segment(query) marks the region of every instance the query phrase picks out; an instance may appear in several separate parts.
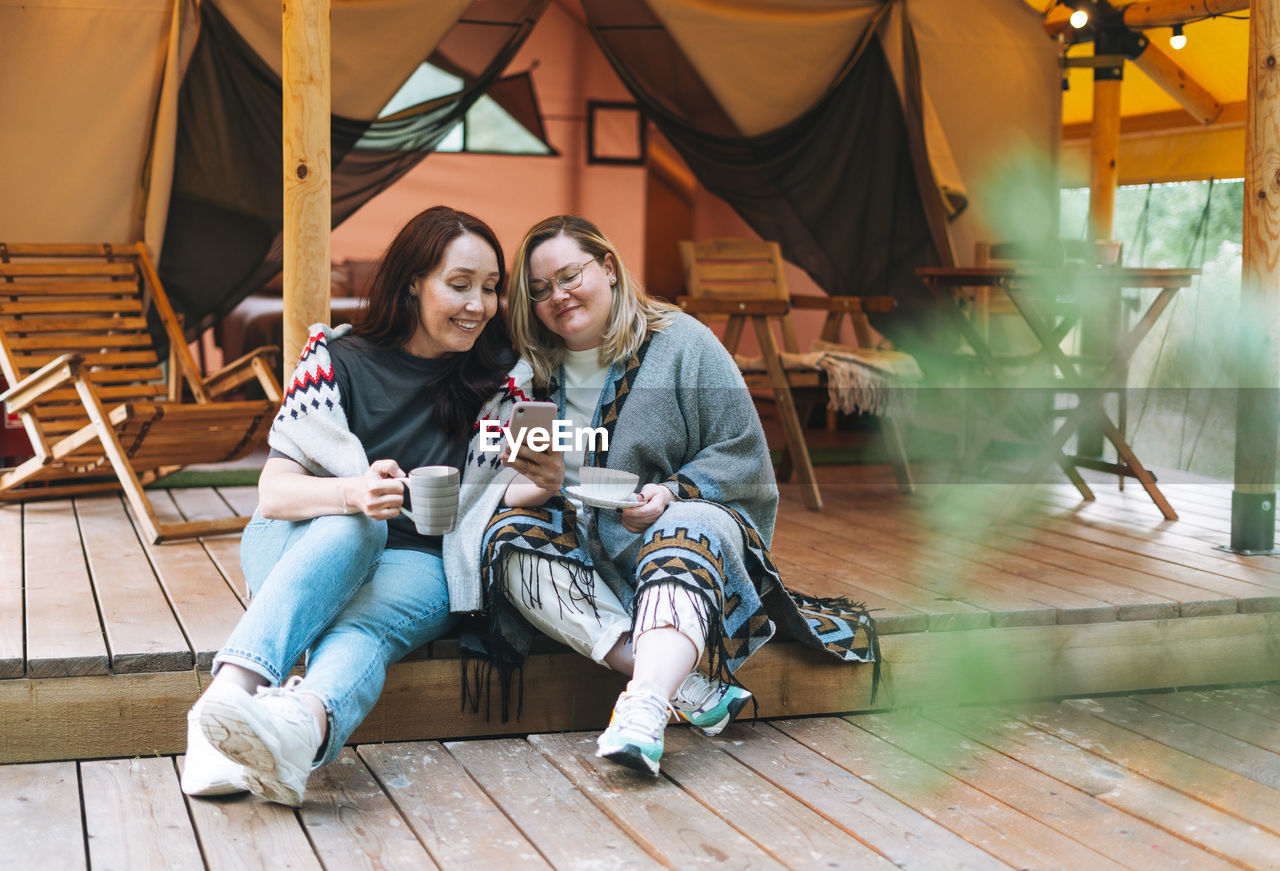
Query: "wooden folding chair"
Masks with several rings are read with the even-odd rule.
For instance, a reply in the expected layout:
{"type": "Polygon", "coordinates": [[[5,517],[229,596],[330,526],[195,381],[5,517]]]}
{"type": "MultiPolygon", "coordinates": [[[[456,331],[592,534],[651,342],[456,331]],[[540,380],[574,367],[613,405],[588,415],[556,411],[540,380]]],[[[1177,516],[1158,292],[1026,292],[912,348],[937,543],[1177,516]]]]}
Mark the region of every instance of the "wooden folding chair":
{"type": "MultiPolygon", "coordinates": [[[[727,316],[722,342],[732,355],[736,353],[747,320],[751,320],[763,357],[763,371],[745,367],[742,374],[749,388],[772,392],[785,438],[785,451],[778,478],[785,480],[795,473],[807,508],[821,511],[822,501],[804,434],[804,423],[816,402],[827,403],[827,375],[822,369],[788,360],[784,355],[799,355],[798,341],[790,313],[792,307],[827,311],[821,335],[823,342],[838,343],[844,317],[850,318],[858,348],[868,352],[874,347],[872,330],[865,313],[890,311],[897,303],[892,297],[829,297],[791,296],[787,287],[778,243],[740,239],[714,239],[697,242],[681,241],[680,248],[686,275],[686,294],[678,301],[687,312],[707,321],[727,316]],[[782,348],[778,344],[772,324],[776,323],[782,334],[782,348]],[[797,409],[796,394],[802,398],[797,409]]],[[[899,425],[893,417],[880,418],[889,456],[901,489],[906,493],[914,490],[899,425]]]]}
{"type": "Polygon", "coordinates": [[[0,475],[0,499],[18,501],[69,496],[122,488],[146,535],[154,542],[239,531],[248,518],[161,524],[153,510],[143,486],[188,464],[226,461],[238,458],[264,443],[282,394],[273,372],[277,348],[260,348],[205,378],[199,371],[144,245],[48,244],[0,244],[0,368],[11,387],[0,396],[10,412],[19,414],[35,456],[0,475]],[[168,376],[163,372],[148,324],[149,310],[169,341],[168,376]],[[267,398],[251,401],[214,401],[249,381],[257,381],[267,398]]]}

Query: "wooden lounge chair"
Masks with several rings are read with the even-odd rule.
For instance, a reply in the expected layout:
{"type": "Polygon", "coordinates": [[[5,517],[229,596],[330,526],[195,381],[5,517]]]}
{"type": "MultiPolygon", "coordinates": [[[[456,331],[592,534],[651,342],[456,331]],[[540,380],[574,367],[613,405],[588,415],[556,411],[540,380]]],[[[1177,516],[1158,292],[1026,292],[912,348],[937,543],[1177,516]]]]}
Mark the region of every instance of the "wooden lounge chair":
{"type": "MultiPolygon", "coordinates": [[[[736,355],[746,320],[752,321],[763,359],[736,357],[749,389],[771,391],[787,445],[778,475],[783,481],[795,473],[807,508],[821,510],[822,502],[804,434],[804,424],[816,403],[827,404],[833,364],[863,368],[884,385],[897,380],[891,375],[878,376],[874,371],[887,372],[905,360],[915,369],[915,362],[902,353],[877,351],[866,313],[891,311],[897,303],[892,297],[832,297],[792,296],[786,285],[778,243],[741,239],[713,239],[696,242],[681,241],[680,248],[685,270],[687,295],[678,300],[686,312],[705,320],[727,317],[722,340],[729,352],[736,355]],[[808,353],[801,355],[790,311],[795,308],[826,311],[820,339],[808,353]],[[847,316],[854,327],[854,345],[840,345],[840,327],[847,316]],[[777,323],[783,337],[780,349],[772,324],[777,323]]],[[[909,493],[914,489],[899,426],[893,416],[881,415],[882,432],[900,489],[909,493]]]]}
{"type": "Polygon", "coordinates": [[[35,456],[0,474],[0,499],[17,501],[61,497],[122,488],[145,533],[153,542],[239,531],[248,520],[244,518],[160,524],[143,486],[188,464],[236,460],[264,442],[282,395],[273,371],[276,348],[260,348],[205,378],[199,371],[144,245],[50,244],[0,244],[0,368],[10,388],[0,396],[10,413],[19,414],[35,456]],[[253,401],[222,401],[218,398],[249,381],[257,381],[267,398],[253,401]],[[156,352],[151,328],[167,336],[169,345],[167,378],[156,352]]]}

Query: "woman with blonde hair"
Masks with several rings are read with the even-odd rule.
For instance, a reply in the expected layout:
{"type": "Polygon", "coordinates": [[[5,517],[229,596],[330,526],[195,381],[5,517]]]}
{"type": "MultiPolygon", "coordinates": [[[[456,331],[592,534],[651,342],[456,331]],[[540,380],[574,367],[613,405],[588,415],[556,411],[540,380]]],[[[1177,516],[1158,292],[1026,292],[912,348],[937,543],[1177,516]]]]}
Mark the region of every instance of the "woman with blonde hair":
{"type": "MultiPolygon", "coordinates": [[[[818,643],[796,601],[783,589],[769,551],[778,496],[763,430],[738,368],[712,332],[671,305],[648,296],[627,270],[616,248],[593,223],[567,214],[542,221],[527,232],[514,257],[507,309],[510,332],[521,359],[508,382],[510,399],[552,400],[570,430],[603,432],[594,445],[574,443],[564,450],[502,452],[500,465],[475,438],[468,466],[494,469],[483,493],[474,492],[446,555],[446,571],[481,571],[490,600],[497,659],[509,667],[528,651],[530,626],[631,677],[598,744],[597,755],[657,775],[670,711],[711,735],[723,729],[751,697],[733,675],[775,631],[765,605],[794,632],[818,643]],[[577,488],[583,468],[621,469],[639,476],[639,492],[629,504],[610,506],[577,488]]],[[[857,632],[862,612],[837,609],[857,632]]],[[[494,411],[498,421],[510,420],[506,409],[494,411]]]]}

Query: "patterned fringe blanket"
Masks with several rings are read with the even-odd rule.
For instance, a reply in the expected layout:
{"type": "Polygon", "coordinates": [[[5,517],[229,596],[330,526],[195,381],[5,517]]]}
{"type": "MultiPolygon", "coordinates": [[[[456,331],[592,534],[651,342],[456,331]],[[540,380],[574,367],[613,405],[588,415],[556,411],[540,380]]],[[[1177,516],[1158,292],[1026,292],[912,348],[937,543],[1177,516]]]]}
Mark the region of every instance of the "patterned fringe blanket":
{"type": "MultiPolygon", "coordinates": [[[[900,351],[860,349],[815,340],[811,352],[804,354],[781,353],[784,368],[792,370],[819,369],[827,374],[828,406],[844,414],[856,412],[889,417],[900,417],[909,413],[913,405],[914,387],[924,376],[915,358],[900,351]]],[[[734,357],[742,371],[765,371],[763,357],[734,357]]]]}

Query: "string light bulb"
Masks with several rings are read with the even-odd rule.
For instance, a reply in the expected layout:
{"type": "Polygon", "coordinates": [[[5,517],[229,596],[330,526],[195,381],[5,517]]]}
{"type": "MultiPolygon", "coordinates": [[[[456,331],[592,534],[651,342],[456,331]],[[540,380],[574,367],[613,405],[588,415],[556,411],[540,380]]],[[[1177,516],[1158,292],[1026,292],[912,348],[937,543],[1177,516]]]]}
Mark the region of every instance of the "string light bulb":
{"type": "Polygon", "coordinates": [[[1085,9],[1081,8],[1075,10],[1071,15],[1069,19],[1070,24],[1073,28],[1078,30],[1084,28],[1087,24],[1089,20],[1089,12],[1085,9]]]}
{"type": "Polygon", "coordinates": [[[1182,24],[1176,24],[1172,26],[1172,34],[1170,38],[1170,46],[1175,50],[1179,50],[1185,47],[1187,43],[1187,38],[1184,34],[1182,24]]]}

